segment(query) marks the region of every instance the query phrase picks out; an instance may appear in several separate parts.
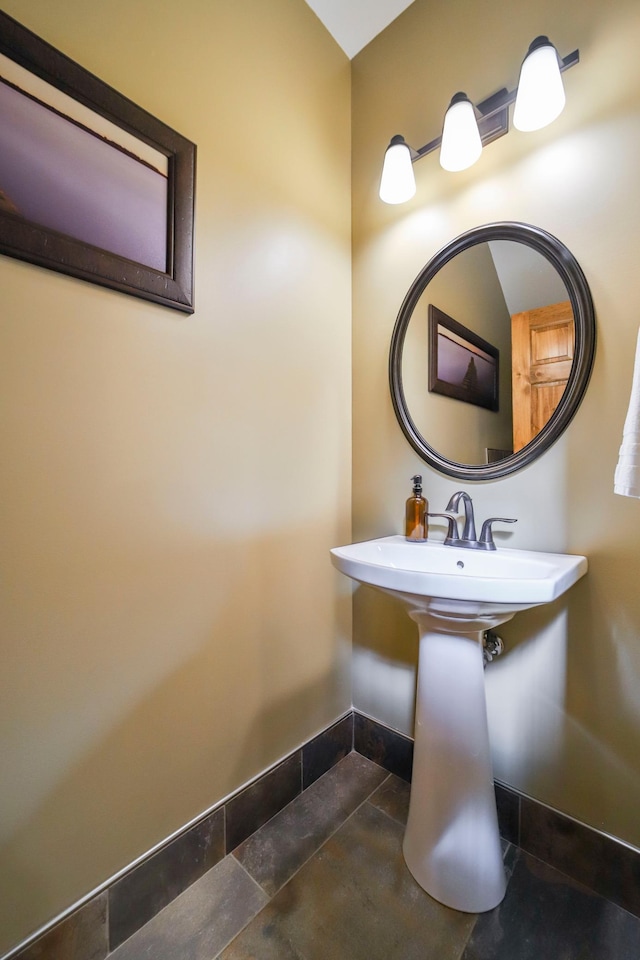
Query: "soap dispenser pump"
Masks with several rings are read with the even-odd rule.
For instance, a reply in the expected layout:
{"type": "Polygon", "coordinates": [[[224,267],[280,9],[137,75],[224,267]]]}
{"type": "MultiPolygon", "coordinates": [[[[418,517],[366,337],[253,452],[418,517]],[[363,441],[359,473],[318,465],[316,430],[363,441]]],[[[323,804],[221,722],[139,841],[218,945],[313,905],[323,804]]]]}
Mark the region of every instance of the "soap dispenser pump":
{"type": "Polygon", "coordinates": [[[405,523],[405,536],[407,540],[416,541],[426,541],[428,537],[428,523],[427,518],[428,508],[428,504],[426,500],[422,495],[422,478],[419,474],[412,478],[413,486],[413,492],[406,502],[405,523]]]}

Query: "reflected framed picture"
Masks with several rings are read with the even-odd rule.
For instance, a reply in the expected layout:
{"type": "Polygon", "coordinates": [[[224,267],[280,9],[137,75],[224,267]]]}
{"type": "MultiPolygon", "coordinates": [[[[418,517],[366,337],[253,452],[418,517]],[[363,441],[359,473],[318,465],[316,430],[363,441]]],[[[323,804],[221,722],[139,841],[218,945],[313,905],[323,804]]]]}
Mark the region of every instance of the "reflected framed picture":
{"type": "Polygon", "coordinates": [[[428,391],[495,411],[499,409],[499,350],[475,333],[430,303],[428,309],[429,339],[428,391]]]}
{"type": "Polygon", "coordinates": [[[196,146],[5,14],[0,12],[0,253],[190,313],[193,309],[193,232],[196,146]]]}

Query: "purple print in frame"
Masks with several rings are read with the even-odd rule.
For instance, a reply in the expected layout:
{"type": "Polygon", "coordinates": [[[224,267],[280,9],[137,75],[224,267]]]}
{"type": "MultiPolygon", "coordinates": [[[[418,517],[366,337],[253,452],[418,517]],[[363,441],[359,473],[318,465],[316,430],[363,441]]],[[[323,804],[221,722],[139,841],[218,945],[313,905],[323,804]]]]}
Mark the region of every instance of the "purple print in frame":
{"type": "Polygon", "coordinates": [[[187,312],[193,312],[193,216],[195,168],[195,146],[0,11],[0,252],[187,312]]]}
{"type": "Polygon", "coordinates": [[[428,390],[437,393],[495,411],[499,410],[499,353],[498,349],[433,305],[429,303],[429,373],[428,390]]]}

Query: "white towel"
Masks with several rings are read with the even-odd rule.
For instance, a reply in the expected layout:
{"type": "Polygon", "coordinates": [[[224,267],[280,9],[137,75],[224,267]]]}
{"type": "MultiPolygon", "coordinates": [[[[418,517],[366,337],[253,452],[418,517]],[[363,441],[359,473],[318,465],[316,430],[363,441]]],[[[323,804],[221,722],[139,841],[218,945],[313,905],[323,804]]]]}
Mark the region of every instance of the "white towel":
{"type": "Polygon", "coordinates": [[[637,341],[631,393],[628,410],[623,430],[623,436],[614,478],[614,493],[624,496],[640,498],[640,330],[637,341]]]}

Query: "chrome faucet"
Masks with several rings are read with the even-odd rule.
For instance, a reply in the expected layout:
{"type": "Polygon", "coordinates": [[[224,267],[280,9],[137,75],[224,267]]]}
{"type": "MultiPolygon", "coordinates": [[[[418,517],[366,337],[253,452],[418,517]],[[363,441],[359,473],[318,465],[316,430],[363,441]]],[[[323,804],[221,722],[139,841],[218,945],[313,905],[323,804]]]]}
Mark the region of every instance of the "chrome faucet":
{"type": "Polygon", "coordinates": [[[474,511],[471,497],[464,491],[458,491],[451,497],[444,513],[428,513],[429,517],[442,517],[448,520],[448,531],[444,541],[445,545],[455,546],[465,548],[491,551],[497,549],[493,540],[492,525],[495,521],[511,523],[518,522],[514,519],[495,517],[490,518],[484,521],[479,539],[476,534],[474,511]],[[457,512],[461,500],[463,502],[465,520],[462,536],[460,536],[457,519],[453,511],[457,512]]]}
{"type": "Polygon", "coordinates": [[[458,508],[461,500],[463,500],[465,521],[461,540],[468,544],[477,543],[473,503],[471,497],[464,491],[457,491],[450,499],[445,511],[448,512],[459,512],[458,508]]]}

